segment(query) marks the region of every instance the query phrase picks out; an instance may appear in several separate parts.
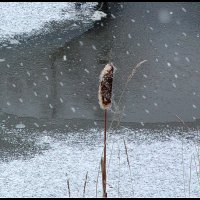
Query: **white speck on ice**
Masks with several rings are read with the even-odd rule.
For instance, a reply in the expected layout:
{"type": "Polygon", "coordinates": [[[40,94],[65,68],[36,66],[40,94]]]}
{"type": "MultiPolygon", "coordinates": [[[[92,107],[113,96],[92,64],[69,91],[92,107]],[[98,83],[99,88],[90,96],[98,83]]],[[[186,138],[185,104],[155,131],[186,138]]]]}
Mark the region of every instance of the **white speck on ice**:
{"type": "Polygon", "coordinates": [[[174,75],[176,79],[177,77],[178,79],[178,75],[177,74],[174,75]]]}
{"type": "Polygon", "coordinates": [[[134,23],[135,23],[135,20],[133,19],[130,20],[134,23]]]}
{"type": "Polygon", "coordinates": [[[88,69],[84,69],[85,72],[89,74],[90,73],[88,69]]]}
{"type": "Polygon", "coordinates": [[[34,95],[37,96],[37,92],[34,91],[34,95]]]}
{"type": "Polygon", "coordinates": [[[155,101],[154,106],[158,106],[158,105],[155,101]]]}
{"type": "Polygon", "coordinates": [[[60,97],[60,102],[63,103],[63,99],[61,98],[60,97]]]}
{"type": "Polygon", "coordinates": [[[107,14],[101,11],[95,11],[91,18],[93,21],[98,21],[102,19],[100,18],[106,18],[107,14]]]}
{"type": "Polygon", "coordinates": [[[115,19],[116,18],[114,14],[111,14],[112,18],[115,19]]]}
{"type": "Polygon", "coordinates": [[[154,30],[153,27],[149,27],[149,29],[153,31],[154,30]]]}
{"type": "Polygon", "coordinates": [[[196,105],[193,104],[193,108],[196,109],[197,108],[196,105]]]}
{"type": "Polygon", "coordinates": [[[129,55],[130,54],[129,51],[126,51],[126,54],[129,55]]]}
{"type": "Polygon", "coordinates": [[[189,64],[190,60],[188,57],[185,57],[186,60],[189,64]]]}
{"type": "Polygon", "coordinates": [[[67,60],[66,55],[63,56],[63,57],[64,62],[65,61],[67,60]]]}
{"type": "Polygon", "coordinates": [[[37,85],[34,81],[33,84],[35,87],[37,85]]]}
{"type": "Polygon", "coordinates": [[[64,85],[63,82],[60,82],[60,84],[63,88],[64,85]]]}
{"type": "Polygon", "coordinates": [[[27,71],[27,74],[30,78],[30,73],[31,72],[27,71]]]}
{"type": "Polygon", "coordinates": [[[23,103],[23,99],[21,98],[19,98],[19,100],[22,104],[23,103]]]}
{"type": "Polygon", "coordinates": [[[5,61],[4,57],[3,59],[0,59],[0,62],[4,62],[5,61]]]}
{"type": "Polygon", "coordinates": [[[167,49],[168,46],[165,42],[165,46],[167,49]]]}
{"type": "Polygon", "coordinates": [[[181,8],[183,12],[187,12],[187,10],[183,7],[181,8]]]}
{"type": "Polygon", "coordinates": [[[80,46],[83,46],[83,42],[81,41],[79,41],[80,46]]]}
{"type": "Polygon", "coordinates": [[[167,62],[167,64],[170,68],[171,67],[171,63],[167,62]]]}
{"type": "Polygon", "coordinates": [[[11,65],[7,64],[7,67],[10,68],[10,66],[11,65]]]}
{"type": "Polygon", "coordinates": [[[48,94],[46,94],[45,97],[48,98],[48,94]]]}
{"type": "Polygon", "coordinates": [[[145,109],[145,112],[149,114],[149,110],[145,109]]]}
{"type": "Polygon", "coordinates": [[[15,127],[18,129],[22,129],[25,128],[25,125],[21,123],[19,125],[18,123],[15,127]]]}
{"type": "Polygon", "coordinates": [[[74,107],[71,107],[71,109],[75,114],[76,110],[74,107]]]}
{"type": "Polygon", "coordinates": [[[39,128],[39,126],[35,121],[34,125],[38,128],[39,128]]]}
{"type": "Polygon", "coordinates": [[[46,80],[49,80],[48,76],[45,76],[46,80]]]}
{"type": "Polygon", "coordinates": [[[144,99],[146,99],[146,96],[144,95],[141,97],[144,99]]]}
{"type": "Polygon", "coordinates": [[[172,84],[174,88],[176,88],[176,84],[174,83],[172,84]]]}
{"type": "Polygon", "coordinates": [[[53,108],[52,104],[49,104],[49,106],[52,110],[53,108]]]}
{"type": "Polygon", "coordinates": [[[130,38],[131,40],[132,37],[130,33],[128,34],[128,38],[130,38]]]}
{"type": "Polygon", "coordinates": [[[186,37],[188,35],[184,32],[181,33],[186,37]]]}
{"type": "Polygon", "coordinates": [[[12,86],[15,88],[16,86],[13,82],[12,86]]]}
{"type": "Polygon", "coordinates": [[[147,75],[145,74],[143,74],[144,78],[147,78],[147,75]]]}
{"type": "Polygon", "coordinates": [[[7,101],[7,105],[10,106],[11,105],[9,101],[7,101]]]}
{"type": "Polygon", "coordinates": [[[92,48],[95,50],[97,50],[95,45],[92,45],[92,48]]]}

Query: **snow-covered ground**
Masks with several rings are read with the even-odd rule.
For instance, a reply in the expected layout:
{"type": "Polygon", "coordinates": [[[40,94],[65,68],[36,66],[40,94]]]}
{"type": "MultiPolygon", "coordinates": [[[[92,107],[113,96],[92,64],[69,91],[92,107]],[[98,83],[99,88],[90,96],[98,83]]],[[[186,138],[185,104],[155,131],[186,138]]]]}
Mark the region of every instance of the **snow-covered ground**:
{"type": "MultiPolygon", "coordinates": [[[[108,197],[183,197],[187,196],[196,197],[200,196],[200,191],[197,174],[199,173],[198,158],[198,145],[193,142],[199,138],[199,131],[183,132],[180,130],[175,130],[151,131],[147,129],[132,130],[127,128],[119,130],[119,132],[109,136],[108,145],[108,197]],[[123,138],[125,138],[131,168],[130,172],[127,162],[123,138]]],[[[68,197],[68,191],[67,180],[69,180],[71,197],[83,197],[83,191],[86,173],[88,172],[88,176],[85,195],[87,197],[96,197],[96,184],[100,159],[103,147],[103,130],[93,129],[74,133],[56,133],[44,132],[40,133],[34,138],[36,146],[43,148],[46,146],[46,150],[36,154],[31,158],[22,159],[18,158],[5,162],[0,161],[0,197],[68,197]]],[[[98,181],[97,197],[101,197],[101,174],[98,181]]],[[[24,133],[17,131],[12,131],[6,134],[12,134],[19,139],[24,133]]],[[[24,142],[29,140],[27,137],[24,142]]]]}
{"type": "Polygon", "coordinates": [[[85,20],[86,24],[90,20],[99,20],[98,13],[95,13],[95,6],[97,6],[97,2],[88,2],[81,5],[81,10],[76,10],[75,3],[71,2],[1,2],[0,7],[0,42],[3,40],[11,39],[11,43],[18,43],[15,39],[15,35],[20,35],[24,34],[29,36],[36,33],[40,32],[49,31],[48,29],[42,29],[46,24],[53,22],[60,22],[66,20],[85,20]]]}

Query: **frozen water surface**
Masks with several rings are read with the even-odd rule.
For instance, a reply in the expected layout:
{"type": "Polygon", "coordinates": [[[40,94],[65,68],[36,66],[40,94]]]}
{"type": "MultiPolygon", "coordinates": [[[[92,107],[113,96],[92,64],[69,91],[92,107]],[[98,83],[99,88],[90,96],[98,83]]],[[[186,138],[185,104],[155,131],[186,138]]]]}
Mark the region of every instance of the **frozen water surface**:
{"type": "MultiPolygon", "coordinates": [[[[113,128],[108,135],[108,197],[200,197],[199,172],[199,144],[200,100],[199,52],[200,44],[199,36],[200,30],[199,12],[200,8],[199,3],[175,2],[142,2],[130,3],[126,2],[101,4],[87,2],[76,5],[72,2],[52,3],[5,2],[0,4],[0,148],[0,197],[68,197],[67,179],[70,183],[71,197],[82,197],[85,177],[88,172],[85,197],[96,197],[96,184],[103,144],[103,112],[99,107],[97,96],[100,72],[107,62],[112,62],[117,69],[114,75],[113,88],[113,103],[112,108],[108,115],[108,126],[114,118],[113,128]],[[147,60],[137,71],[124,90],[127,79],[133,71],[133,67],[143,60],[147,60]],[[123,138],[125,139],[131,171],[129,171],[123,138]],[[119,106],[118,101],[123,90],[123,95],[119,106]],[[121,124],[116,127],[120,118],[121,124]]],[[[97,191],[97,196],[101,198],[101,175],[99,175],[97,191]]]]}

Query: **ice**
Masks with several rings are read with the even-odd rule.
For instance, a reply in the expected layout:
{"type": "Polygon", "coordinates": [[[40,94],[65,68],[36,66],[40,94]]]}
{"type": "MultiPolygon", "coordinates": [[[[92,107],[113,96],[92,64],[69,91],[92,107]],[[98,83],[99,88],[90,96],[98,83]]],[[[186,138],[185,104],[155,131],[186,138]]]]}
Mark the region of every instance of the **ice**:
{"type": "Polygon", "coordinates": [[[166,9],[161,9],[158,14],[158,18],[161,24],[162,23],[169,23],[170,22],[172,17],[171,16],[168,10],[166,9]]]}
{"type": "MultiPolygon", "coordinates": [[[[13,37],[16,35],[25,34],[31,35],[37,32],[43,28],[45,24],[53,21],[74,20],[78,19],[79,17],[76,10],[73,2],[16,2],[2,2],[0,5],[0,22],[1,26],[0,33],[1,39],[5,40],[6,39],[10,39],[10,44],[16,45],[21,43],[13,37]]],[[[83,8],[84,12],[81,14],[86,17],[92,15],[94,11],[94,6],[96,6],[98,2],[87,2],[83,8]]],[[[85,21],[89,21],[86,18],[85,21]]],[[[46,28],[45,31],[49,31],[46,28]]]]}

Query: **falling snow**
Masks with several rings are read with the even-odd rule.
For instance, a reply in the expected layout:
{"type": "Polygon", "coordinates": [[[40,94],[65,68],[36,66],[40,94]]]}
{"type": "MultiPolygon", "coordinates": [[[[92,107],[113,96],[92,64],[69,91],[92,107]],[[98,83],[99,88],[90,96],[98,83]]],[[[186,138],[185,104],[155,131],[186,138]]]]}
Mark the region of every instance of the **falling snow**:
{"type": "Polygon", "coordinates": [[[71,107],[71,109],[75,114],[76,110],[74,107],[71,107]]]}

